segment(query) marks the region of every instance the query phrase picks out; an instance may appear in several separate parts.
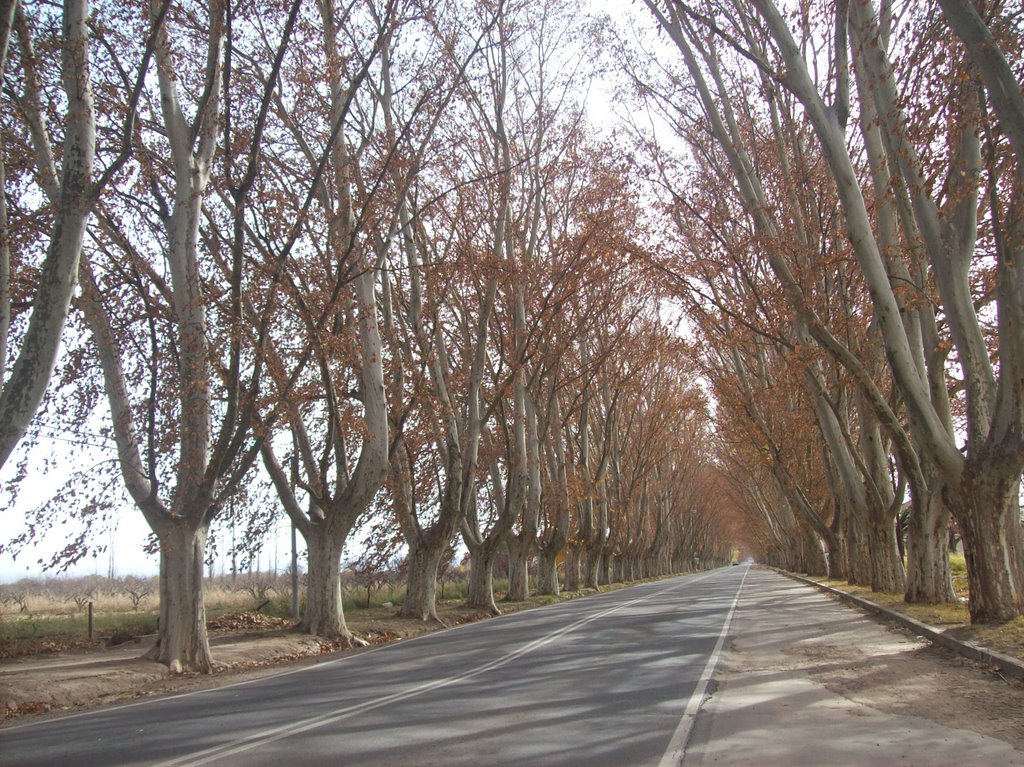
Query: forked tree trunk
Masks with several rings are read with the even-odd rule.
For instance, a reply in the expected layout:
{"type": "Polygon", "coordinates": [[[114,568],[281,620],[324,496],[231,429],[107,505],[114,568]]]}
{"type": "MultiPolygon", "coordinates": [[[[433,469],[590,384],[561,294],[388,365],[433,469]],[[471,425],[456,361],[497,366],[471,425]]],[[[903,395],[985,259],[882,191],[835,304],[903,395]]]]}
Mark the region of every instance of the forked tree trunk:
{"type": "Polygon", "coordinates": [[[212,673],[213,665],[206,625],[203,583],[204,562],[207,527],[202,525],[197,531],[184,524],[169,525],[160,535],[160,548],[161,556],[159,582],[160,596],[160,616],[157,642],[145,657],[167,664],[173,674],[188,672],[212,673]]]}
{"type": "Polygon", "coordinates": [[[542,548],[538,550],[538,577],[537,594],[557,596],[560,594],[560,584],[559,580],[556,555],[542,548]]]}
{"type": "Polygon", "coordinates": [[[948,532],[950,515],[939,493],[928,491],[923,498],[915,499],[908,521],[907,534],[907,576],[905,594],[905,602],[936,604],[955,600],[949,562],[948,532]]]}

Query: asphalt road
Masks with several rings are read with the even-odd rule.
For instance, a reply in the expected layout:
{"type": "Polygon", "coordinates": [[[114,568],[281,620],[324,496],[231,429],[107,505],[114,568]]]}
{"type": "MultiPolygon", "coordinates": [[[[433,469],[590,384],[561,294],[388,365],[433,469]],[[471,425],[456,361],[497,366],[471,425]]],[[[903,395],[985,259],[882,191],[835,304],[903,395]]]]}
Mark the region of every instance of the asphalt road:
{"type": "Polygon", "coordinates": [[[0,765],[48,765],[297,765],[367,766],[544,765],[648,765],[662,767],[678,764],[706,685],[713,672],[749,567],[740,566],[653,583],[435,633],[272,677],[194,693],[4,728],[0,733],[0,765]]]}

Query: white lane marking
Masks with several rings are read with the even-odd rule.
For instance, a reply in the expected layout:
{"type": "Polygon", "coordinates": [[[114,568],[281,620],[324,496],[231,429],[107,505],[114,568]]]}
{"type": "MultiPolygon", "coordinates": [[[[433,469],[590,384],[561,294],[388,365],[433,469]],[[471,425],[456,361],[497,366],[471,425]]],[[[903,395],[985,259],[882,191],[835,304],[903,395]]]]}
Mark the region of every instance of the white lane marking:
{"type": "Polygon", "coordinates": [[[458,675],[422,684],[404,691],[397,692],[371,702],[351,705],[302,720],[270,728],[258,733],[156,764],[151,767],[195,767],[264,746],[270,743],[394,703],[467,680],[504,665],[528,653],[552,643],[585,625],[638,603],[684,585],[690,585],[711,576],[713,572],[695,579],[686,579],[659,590],[620,604],[584,618],[529,643],[505,655],[458,675]]]}
{"type": "MultiPolygon", "coordinates": [[[[445,629],[405,639],[400,642],[384,644],[324,661],[318,661],[310,665],[207,688],[110,706],[93,710],[59,715],[55,717],[14,724],[3,724],[3,734],[79,718],[98,716],[125,709],[159,704],[174,700],[210,694],[223,690],[257,684],[289,675],[321,670],[329,666],[342,664],[379,652],[386,652],[419,641],[428,640],[450,632],[484,627],[502,619],[517,619],[528,620],[541,611],[556,612],[586,602],[600,600],[604,597],[610,597],[631,588],[638,588],[645,583],[619,590],[581,597],[570,601],[551,604],[503,614],[482,622],[474,622],[456,625],[445,629]]],[[[687,574],[673,578],[673,582],[683,581],[687,584],[697,583],[717,571],[712,571],[698,577],[692,577],[687,574]]],[[[309,660],[314,660],[317,656],[309,656],[309,660]]]]}
{"type": "Polygon", "coordinates": [[[680,721],[675,730],[667,748],[659,762],[658,767],[677,767],[682,764],[688,742],[694,726],[697,714],[704,700],[707,688],[716,667],[748,574],[750,570],[749,565],[744,573],[740,584],[714,648],[706,664],[695,689],[688,702],[680,721]]]}

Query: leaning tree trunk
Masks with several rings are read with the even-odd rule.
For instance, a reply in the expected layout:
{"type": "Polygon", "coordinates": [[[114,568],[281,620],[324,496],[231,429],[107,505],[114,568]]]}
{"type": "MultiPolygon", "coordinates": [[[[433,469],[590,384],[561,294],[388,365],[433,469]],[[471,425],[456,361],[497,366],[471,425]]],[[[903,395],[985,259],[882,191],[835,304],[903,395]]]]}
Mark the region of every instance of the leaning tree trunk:
{"type": "Polygon", "coordinates": [[[161,557],[159,578],[160,612],[157,642],[145,657],[167,664],[173,674],[187,672],[212,673],[213,665],[206,627],[205,607],[202,582],[204,570],[205,545],[208,531],[204,524],[196,530],[185,524],[172,524],[159,535],[161,557]]]}
{"type": "Polygon", "coordinates": [[[964,470],[959,488],[946,487],[943,497],[958,522],[964,543],[969,589],[969,609],[972,623],[1006,622],[1024,614],[1024,538],[1019,517],[1019,472],[999,470],[997,466],[979,466],[971,460],[964,470]]]}

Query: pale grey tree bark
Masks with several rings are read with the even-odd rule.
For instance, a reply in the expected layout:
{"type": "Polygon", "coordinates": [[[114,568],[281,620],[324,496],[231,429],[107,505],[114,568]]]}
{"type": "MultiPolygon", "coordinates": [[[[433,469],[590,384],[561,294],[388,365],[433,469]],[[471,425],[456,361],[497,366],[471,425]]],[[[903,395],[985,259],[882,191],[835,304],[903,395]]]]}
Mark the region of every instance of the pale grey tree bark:
{"type": "MultiPolygon", "coordinates": [[[[6,201],[0,202],[0,391],[0,467],[5,463],[25,433],[44,396],[56,360],[78,274],[78,267],[87,221],[101,187],[91,178],[97,142],[89,53],[88,4],[85,0],[67,0],[62,19],[62,84],[67,106],[59,171],[51,145],[46,119],[40,100],[34,50],[27,20],[19,3],[8,0],[0,8],[0,66],[5,66],[12,26],[19,40],[27,90],[23,102],[36,156],[39,184],[55,206],[55,217],[48,246],[33,297],[31,315],[9,376],[3,375],[10,346],[10,257],[6,201]]],[[[4,182],[3,167],[0,163],[0,182],[4,182]]]]}
{"type": "MultiPolygon", "coordinates": [[[[224,15],[211,7],[209,42],[206,54],[207,90],[197,106],[194,121],[185,117],[179,98],[177,72],[166,27],[160,26],[155,45],[162,118],[170,149],[174,181],[172,205],[164,221],[166,238],[164,254],[169,267],[173,317],[180,357],[180,417],[179,454],[173,499],[168,503],[160,499],[154,477],[141,460],[134,415],[121,359],[122,349],[112,329],[95,276],[87,265],[84,271],[83,311],[99,354],[123,478],[128,491],[160,542],[160,615],[158,639],[149,656],[169,666],[173,672],[193,671],[212,672],[213,664],[206,628],[202,581],[206,539],[212,519],[215,487],[209,474],[212,449],[211,376],[205,303],[199,271],[198,244],[200,209],[210,177],[216,142],[216,121],[219,114],[224,15]]],[[[152,17],[162,16],[164,9],[156,0],[149,6],[152,17]]]]}
{"type": "MultiPolygon", "coordinates": [[[[279,46],[277,62],[265,82],[260,114],[251,137],[245,172],[236,180],[228,167],[226,180],[234,197],[234,231],[228,263],[204,262],[199,234],[217,146],[221,112],[226,27],[223,3],[210,2],[204,61],[197,68],[205,85],[189,117],[182,102],[180,64],[165,24],[166,4],[154,0],[150,7],[162,123],[172,175],[168,183],[153,188],[162,228],[161,254],[168,266],[169,280],[157,275],[157,290],[167,302],[166,315],[176,353],[175,386],[178,397],[175,409],[177,459],[166,489],[159,479],[158,433],[151,414],[134,412],[124,363],[126,351],[111,325],[111,313],[118,309],[105,303],[93,264],[84,264],[82,310],[99,355],[124,484],[160,543],[160,618],[157,642],[148,655],[179,673],[185,671],[212,672],[213,664],[206,630],[203,579],[206,538],[225,494],[233,489],[227,475],[243,470],[234,464],[245,443],[252,410],[242,398],[257,395],[262,360],[257,356],[248,391],[243,392],[240,372],[243,341],[251,336],[243,310],[242,281],[245,270],[244,205],[255,175],[267,110],[298,9],[294,3],[279,46]],[[215,368],[204,278],[208,266],[227,274],[229,302],[226,366],[215,368]],[[142,457],[139,434],[148,435],[145,462],[142,457]],[[224,376],[221,400],[214,395],[224,376]]],[[[248,465],[257,453],[252,448],[241,463],[248,465]]],[[[153,336],[154,354],[158,354],[158,339],[153,336]]],[[[155,383],[150,397],[160,395],[155,383]]]]}
{"type": "MultiPolygon", "coordinates": [[[[328,64],[326,79],[330,95],[324,125],[329,135],[324,157],[306,150],[311,175],[324,160],[323,173],[331,182],[316,185],[314,192],[327,219],[327,241],[323,260],[313,278],[305,274],[296,282],[322,291],[321,279],[333,283],[332,300],[311,314],[309,299],[301,299],[306,341],[314,350],[323,405],[310,411],[297,405],[284,364],[275,365],[278,389],[295,453],[290,474],[281,466],[271,438],[261,442],[263,460],[289,518],[306,541],[309,567],[305,605],[298,629],[314,635],[357,641],[345,624],[340,583],[341,556],[350,535],[385,482],[389,464],[390,434],[384,376],[384,351],[376,286],[383,281],[379,272],[398,225],[398,214],[371,224],[354,201],[365,188],[360,163],[371,137],[359,136],[359,125],[346,132],[346,119],[362,88],[374,94],[366,103],[383,102],[385,129],[393,153],[399,151],[395,126],[389,122],[391,114],[390,56],[396,33],[395,10],[389,6],[377,17],[373,51],[379,51],[381,66],[379,82],[365,77],[365,65],[347,80],[340,61],[351,52],[340,50],[339,12],[332,0],[318,2],[323,57],[328,64]],[[340,360],[328,350],[342,333],[351,331],[354,324],[355,352],[340,360]],[[338,370],[351,365],[354,392],[341,391],[347,386],[338,370]],[[361,414],[347,415],[349,399],[355,399],[361,414]],[[303,509],[297,496],[300,488],[308,496],[308,507],[303,509]],[[317,446],[310,435],[314,429],[323,437],[317,446]],[[373,244],[371,248],[359,244],[360,234],[373,244]]],[[[277,99],[279,115],[302,146],[307,138],[281,99],[277,99]]],[[[399,189],[409,182],[399,174],[391,173],[399,189]]],[[[298,262],[294,268],[302,274],[305,266],[298,262]]],[[[374,53],[361,52],[371,60],[374,53]]]]}

